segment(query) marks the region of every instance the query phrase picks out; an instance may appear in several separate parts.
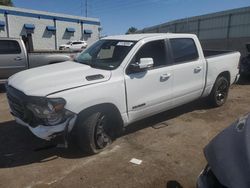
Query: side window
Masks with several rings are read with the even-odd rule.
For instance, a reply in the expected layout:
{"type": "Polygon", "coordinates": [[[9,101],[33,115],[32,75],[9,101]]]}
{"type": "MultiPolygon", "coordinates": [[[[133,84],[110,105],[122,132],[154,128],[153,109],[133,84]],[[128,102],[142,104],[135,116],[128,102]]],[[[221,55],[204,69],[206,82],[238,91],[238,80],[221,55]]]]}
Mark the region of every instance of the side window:
{"type": "Polygon", "coordinates": [[[167,65],[166,55],[165,42],[164,40],[157,40],[159,41],[155,41],[147,43],[139,49],[139,50],[136,54],[134,58],[135,63],[136,62],[139,62],[140,58],[152,58],[154,62],[154,67],[157,67],[167,65]]]}
{"type": "Polygon", "coordinates": [[[174,62],[176,64],[183,63],[181,62],[186,62],[190,61],[195,60],[199,57],[198,54],[198,52],[194,40],[190,38],[179,38],[175,39],[170,39],[170,42],[173,54],[174,62]]]}
{"type": "Polygon", "coordinates": [[[21,49],[19,43],[17,41],[7,40],[1,40],[0,43],[0,54],[19,54],[21,53],[21,49]]]}
{"type": "Polygon", "coordinates": [[[75,45],[82,44],[82,42],[74,42],[71,44],[75,45]]]}

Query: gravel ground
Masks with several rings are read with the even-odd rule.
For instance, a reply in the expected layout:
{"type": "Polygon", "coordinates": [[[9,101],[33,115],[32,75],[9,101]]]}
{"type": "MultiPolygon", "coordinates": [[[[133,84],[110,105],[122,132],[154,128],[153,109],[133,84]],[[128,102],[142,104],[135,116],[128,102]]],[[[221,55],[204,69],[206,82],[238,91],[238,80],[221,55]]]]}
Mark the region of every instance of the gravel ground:
{"type": "Polygon", "coordinates": [[[50,147],[50,143],[41,140],[33,136],[28,129],[16,124],[10,115],[4,90],[0,95],[0,187],[82,187],[86,188],[91,187],[113,188],[122,187],[157,187],[178,188],[177,184],[184,188],[191,188],[195,187],[196,179],[206,162],[203,155],[203,148],[211,139],[223,129],[228,126],[240,116],[249,112],[250,100],[250,81],[245,80],[236,85],[232,86],[227,103],[223,106],[219,108],[209,108],[203,100],[196,101],[173,110],[162,113],[129,126],[125,131],[124,135],[116,140],[107,150],[97,155],[91,156],[87,156],[81,153],[75,148],[71,148],[67,150],[58,148],[50,147]],[[128,162],[133,158],[142,159],[141,165],[135,165],[128,162]]]}

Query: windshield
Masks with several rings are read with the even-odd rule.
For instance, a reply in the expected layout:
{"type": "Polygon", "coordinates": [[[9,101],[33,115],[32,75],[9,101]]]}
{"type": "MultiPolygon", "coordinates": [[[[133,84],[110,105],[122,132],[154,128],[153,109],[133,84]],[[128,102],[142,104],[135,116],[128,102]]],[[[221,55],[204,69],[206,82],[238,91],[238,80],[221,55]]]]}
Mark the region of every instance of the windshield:
{"type": "Polygon", "coordinates": [[[135,44],[137,42],[133,41],[129,41],[113,40],[99,40],[79,55],[76,59],[76,61],[80,63],[89,65],[96,68],[112,70],[118,67],[122,62],[125,57],[135,44]]]}

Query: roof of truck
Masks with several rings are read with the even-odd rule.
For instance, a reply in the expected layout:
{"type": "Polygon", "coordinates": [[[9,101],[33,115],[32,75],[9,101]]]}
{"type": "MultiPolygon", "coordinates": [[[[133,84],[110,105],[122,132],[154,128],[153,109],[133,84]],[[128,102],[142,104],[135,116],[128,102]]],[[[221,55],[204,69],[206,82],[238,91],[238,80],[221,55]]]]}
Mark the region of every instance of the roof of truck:
{"type": "Polygon", "coordinates": [[[168,33],[150,33],[145,34],[135,34],[121,35],[109,36],[102,39],[115,40],[122,40],[133,41],[137,41],[147,38],[162,37],[166,37],[166,38],[170,36],[177,37],[192,37],[196,35],[192,34],[184,34],[168,33]]]}

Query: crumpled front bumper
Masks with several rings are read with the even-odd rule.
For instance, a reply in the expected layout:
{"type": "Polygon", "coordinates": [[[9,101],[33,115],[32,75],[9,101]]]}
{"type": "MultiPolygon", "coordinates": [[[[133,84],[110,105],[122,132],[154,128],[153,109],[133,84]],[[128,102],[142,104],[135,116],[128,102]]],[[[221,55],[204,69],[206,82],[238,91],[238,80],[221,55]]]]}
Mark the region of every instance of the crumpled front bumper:
{"type": "Polygon", "coordinates": [[[76,115],[69,117],[66,121],[60,124],[53,126],[49,126],[39,125],[35,127],[31,127],[30,125],[19,118],[17,117],[15,117],[15,119],[17,123],[22,125],[28,127],[31,132],[36,136],[42,139],[46,140],[50,140],[54,138],[61,133],[68,132],[66,131],[70,132],[72,130],[77,118],[77,115],[76,115]]]}

